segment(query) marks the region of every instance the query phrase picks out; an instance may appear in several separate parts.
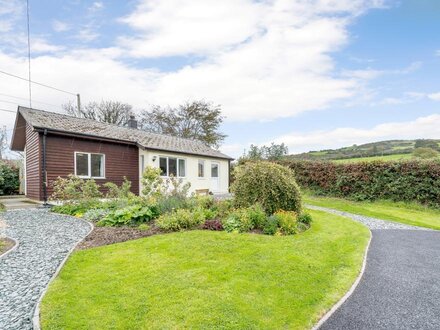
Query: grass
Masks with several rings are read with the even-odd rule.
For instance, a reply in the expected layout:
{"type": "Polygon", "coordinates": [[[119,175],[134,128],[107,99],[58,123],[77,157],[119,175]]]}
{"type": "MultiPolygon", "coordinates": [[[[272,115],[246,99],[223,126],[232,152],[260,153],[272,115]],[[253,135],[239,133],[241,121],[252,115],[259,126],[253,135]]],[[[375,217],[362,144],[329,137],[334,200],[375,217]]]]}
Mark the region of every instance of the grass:
{"type": "Polygon", "coordinates": [[[331,208],[348,212],[392,221],[417,226],[440,230],[440,210],[430,208],[419,205],[420,204],[387,201],[363,202],[355,202],[339,198],[323,197],[317,197],[308,194],[304,196],[304,202],[314,205],[331,208]]]}
{"type": "Polygon", "coordinates": [[[353,158],[332,160],[337,163],[349,163],[365,161],[375,161],[379,160],[384,161],[391,161],[406,160],[413,159],[413,156],[410,154],[394,154],[392,155],[366,157],[353,158]]]}
{"type": "Polygon", "coordinates": [[[299,235],[282,237],[251,234],[229,234],[224,232],[192,231],[162,235],[76,252],[70,258],[58,277],[51,285],[41,304],[42,329],[197,329],[216,328],[233,329],[278,328],[301,329],[309,328],[349,289],[360,269],[364,252],[369,236],[368,230],[360,224],[341,217],[311,210],[314,221],[311,229],[299,235]]]}

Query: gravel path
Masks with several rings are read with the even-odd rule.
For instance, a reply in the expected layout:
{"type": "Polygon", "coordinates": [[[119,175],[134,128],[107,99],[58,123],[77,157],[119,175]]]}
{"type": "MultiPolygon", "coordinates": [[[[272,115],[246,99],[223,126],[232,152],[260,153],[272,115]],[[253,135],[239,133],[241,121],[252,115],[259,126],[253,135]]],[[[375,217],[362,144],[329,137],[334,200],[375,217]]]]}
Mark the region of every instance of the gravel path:
{"type": "Polygon", "coordinates": [[[32,329],[32,317],[35,306],[40,296],[60,264],[75,244],[84,238],[90,230],[90,225],[83,221],[71,217],[56,215],[40,209],[10,211],[0,214],[0,217],[7,226],[0,228],[0,235],[5,235],[15,239],[19,242],[18,248],[6,256],[0,259],[0,329],[19,330],[32,329]]]}
{"type": "Polygon", "coordinates": [[[329,208],[311,205],[306,205],[307,208],[315,210],[323,211],[334,214],[343,216],[348,217],[354,220],[362,223],[368,227],[373,230],[378,229],[390,229],[413,230],[426,230],[430,231],[430,229],[408,225],[379,219],[360,215],[350,213],[329,208]]]}

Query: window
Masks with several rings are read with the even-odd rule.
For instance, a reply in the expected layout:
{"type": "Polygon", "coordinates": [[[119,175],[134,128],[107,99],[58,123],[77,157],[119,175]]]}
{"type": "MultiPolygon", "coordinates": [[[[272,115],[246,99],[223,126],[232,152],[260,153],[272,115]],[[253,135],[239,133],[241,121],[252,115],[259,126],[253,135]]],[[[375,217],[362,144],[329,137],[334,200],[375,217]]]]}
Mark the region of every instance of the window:
{"type": "Polygon", "coordinates": [[[219,165],[216,163],[212,163],[211,166],[211,177],[214,178],[218,178],[219,176],[219,165]]]}
{"type": "Polygon", "coordinates": [[[199,178],[203,178],[204,176],[204,162],[203,160],[199,160],[198,163],[198,176],[199,178]]]}
{"type": "Polygon", "coordinates": [[[161,170],[161,176],[165,176],[184,177],[186,176],[186,161],[187,160],[178,158],[170,157],[160,157],[159,160],[159,166],[161,170]]]}
{"type": "Polygon", "coordinates": [[[75,175],[79,177],[86,178],[104,178],[105,176],[104,170],[105,166],[105,156],[102,154],[89,153],[75,152],[75,175]]]}

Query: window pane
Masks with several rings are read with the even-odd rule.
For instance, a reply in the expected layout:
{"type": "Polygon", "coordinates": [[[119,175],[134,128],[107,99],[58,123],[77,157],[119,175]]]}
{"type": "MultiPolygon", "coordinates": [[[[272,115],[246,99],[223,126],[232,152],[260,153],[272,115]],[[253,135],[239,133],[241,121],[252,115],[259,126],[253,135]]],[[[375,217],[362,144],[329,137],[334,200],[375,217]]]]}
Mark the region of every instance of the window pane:
{"type": "Polygon", "coordinates": [[[167,158],[162,158],[161,156],[160,160],[160,164],[159,164],[161,171],[161,176],[167,176],[167,158]]]}
{"type": "Polygon", "coordinates": [[[94,177],[104,177],[104,157],[103,155],[95,154],[91,154],[91,176],[94,177]]]}
{"type": "Polygon", "coordinates": [[[177,175],[177,159],[175,158],[170,158],[168,159],[169,165],[169,176],[173,176],[176,177],[177,175]]]}
{"type": "Polygon", "coordinates": [[[184,177],[186,176],[185,169],[186,171],[185,165],[185,161],[184,159],[180,159],[178,160],[179,168],[179,175],[180,177],[184,177]]]}
{"type": "Polygon", "coordinates": [[[89,176],[88,167],[88,154],[80,153],[76,153],[76,175],[79,176],[89,176]]]}
{"type": "Polygon", "coordinates": [[[199,161],[198,164],[198,177],[204,177],[204,163],[203,161],[199,161]]]}
{"type": "Polygon", "coordinates": [[[218,172],[219,174],[218,168],[218,164],[212,164],[211,167],[211,177],[216,178],[218,177],[218,172]]]}

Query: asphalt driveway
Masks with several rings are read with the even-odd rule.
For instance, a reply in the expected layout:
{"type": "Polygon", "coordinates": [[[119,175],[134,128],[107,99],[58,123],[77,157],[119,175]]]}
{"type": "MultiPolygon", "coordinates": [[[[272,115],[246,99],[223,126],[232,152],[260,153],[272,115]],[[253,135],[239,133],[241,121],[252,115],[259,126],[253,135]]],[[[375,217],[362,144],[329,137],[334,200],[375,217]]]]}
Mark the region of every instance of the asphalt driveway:
{"type": "Polygon", "coordinates": [[[319,328],[323,330],[336,329],[400,329],[440,329],[440,231],[396,229],[372,229],[373,236],[368,254],[365,272],[359,284],[353,293],[341,307],[319,328]]]}

